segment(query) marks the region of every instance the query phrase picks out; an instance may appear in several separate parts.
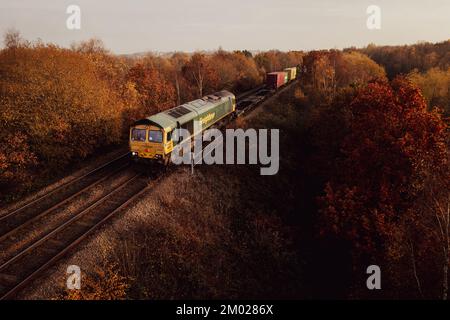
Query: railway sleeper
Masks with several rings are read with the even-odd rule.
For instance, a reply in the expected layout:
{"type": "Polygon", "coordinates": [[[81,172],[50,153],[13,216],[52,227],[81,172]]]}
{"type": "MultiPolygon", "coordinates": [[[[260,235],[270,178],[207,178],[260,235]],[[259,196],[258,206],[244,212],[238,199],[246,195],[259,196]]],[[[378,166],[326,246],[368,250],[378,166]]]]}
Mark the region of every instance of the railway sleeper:
{"type": "MultiPolygon", "coordinates": [[[[7,286],[7,287],[12,285],[16,283],[19,279],[17,276],[9,274],[4,273],[0,273],[0,288],[2,284],[7,286]]],[[[2,291],[1,288],[0,291],[2,291]]]]}
{"type": "Polygon", "coordinates": [[[46,242],[48,243],[52,246],[60,247],[64,245],[64,242],[61,241],[56,239],[51,239],[46,242]]]}
{"type": "Polygon", "coordinates": [[[44,254],[49,254],[53,255],[54,254],[60,250],[58,247],[53,247],[50,246],[46,247],[41,247],[40,246],[39,251],[46,253],[44,254]]]}
{"type": "Polygon", "coordinates": [[[93,226],[96,222],[96,219],[92,218],[87,221],[80,221],[76,222],[76,225],[80,226],[84,228],[89,228],[93,226]]]}

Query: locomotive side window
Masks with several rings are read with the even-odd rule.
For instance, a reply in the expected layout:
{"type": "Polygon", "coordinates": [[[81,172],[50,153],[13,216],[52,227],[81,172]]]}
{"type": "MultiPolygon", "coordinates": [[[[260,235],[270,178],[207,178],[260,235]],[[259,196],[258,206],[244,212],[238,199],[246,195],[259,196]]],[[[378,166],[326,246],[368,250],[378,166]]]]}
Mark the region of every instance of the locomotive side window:
{"type": "Polygon", "coordinates": [[[137,141],[144,142],[146,139],[146,130],[144,129],[139,129],[133,128],[132,131],[131,136],[131,140],[133,141],[137,141]]]}
{"type": "Polygon", "coordinates": [[[148,137],[149,142],[155,142],[160,143],[164,140],[163,139],[162,131],[156,130],[150,130],[149,133],[149,139],[148,137]]]}
{"type": "Polygon", "coordinates": [[[174,131],[171,131],[167,133],[167,142],[171,141],[172,139],[172,132],[174,131]]]}

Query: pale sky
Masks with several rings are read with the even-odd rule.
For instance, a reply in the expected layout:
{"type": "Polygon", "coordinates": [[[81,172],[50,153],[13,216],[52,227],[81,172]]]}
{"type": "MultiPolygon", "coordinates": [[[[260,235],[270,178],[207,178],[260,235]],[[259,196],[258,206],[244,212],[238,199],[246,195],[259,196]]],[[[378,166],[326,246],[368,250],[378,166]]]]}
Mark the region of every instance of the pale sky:
{"type": "Polygon", "coordinates": [[[100,38],[110,50],[118,54],[151,51],[180,51],[213,50],[220,46],[226,50],[246,49],[253,50],[306,50],[327,48],[360,47],[370,43],[383,44],[408,44],[424,41],[436,42],[450,39],[450,0],[263,0],[120,0],[0,0],[0,32],[2,36],[7,29],[15,28],[28,40],[40,39],[66,47],[75,41],[85,40],[94,37],[100,38]],[[66,26],[68,15],[65,10],[71,3],[81,7],[81,30],[68,30],[66,26]],[[369,30],[365,24],[368,17],[366,10],[369,5],[378,5],[381,9],[381,30],[369,30]]]}

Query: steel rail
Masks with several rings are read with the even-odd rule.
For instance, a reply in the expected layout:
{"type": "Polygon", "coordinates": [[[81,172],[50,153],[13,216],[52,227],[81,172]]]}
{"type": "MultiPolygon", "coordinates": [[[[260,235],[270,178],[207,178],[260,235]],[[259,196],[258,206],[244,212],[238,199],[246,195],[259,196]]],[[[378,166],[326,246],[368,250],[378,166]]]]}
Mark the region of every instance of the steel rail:
{"type": "Polygon", "coordinates": [[[86,173],[79,177],[73,179],[64,183],[52,190],[34,199],[33,199],[17,208],[0,216],[0,222],[10,216],[14,214],[27,208],[33,204],[51,195],[65,187],[75,183],[85,178],[90,175],[103,169],[109,165],[129,155],[129,152],[126,153],[121,155],[122,156],[117,157],[86,173]]]}

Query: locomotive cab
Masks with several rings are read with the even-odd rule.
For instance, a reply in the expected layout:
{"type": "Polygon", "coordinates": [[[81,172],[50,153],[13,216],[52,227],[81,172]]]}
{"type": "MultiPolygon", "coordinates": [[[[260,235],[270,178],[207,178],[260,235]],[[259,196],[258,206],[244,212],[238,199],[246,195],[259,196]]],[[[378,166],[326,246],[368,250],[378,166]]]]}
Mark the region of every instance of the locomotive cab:
{"type": "Polygon", "coordinates": [[[130,143],[130,149],[131,153],[134,158],[143,158],[147,159],[158,160],[162,162],[166,162],[173,148],[172,131],[167,132],[166,130],[157,126],[149,124],[136,124],[130,128],[130,135],[129,139],[130,143]]]}

